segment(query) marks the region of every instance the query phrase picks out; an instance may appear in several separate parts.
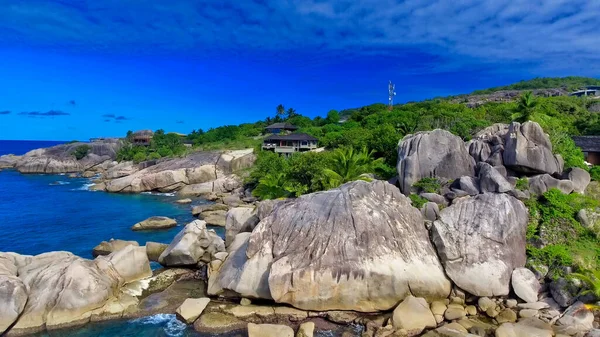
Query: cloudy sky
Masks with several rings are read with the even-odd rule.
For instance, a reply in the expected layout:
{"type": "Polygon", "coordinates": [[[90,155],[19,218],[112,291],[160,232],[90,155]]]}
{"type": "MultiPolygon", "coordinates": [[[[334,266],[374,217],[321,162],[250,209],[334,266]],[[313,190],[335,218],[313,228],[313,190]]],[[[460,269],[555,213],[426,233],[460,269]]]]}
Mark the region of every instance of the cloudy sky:
{"type": "Polygon", "coordinates": [[[117,0],[0,0],[0,139],[85,139],[90,137],[123,135],[127,130],[147,128],[183,132],[220,125],[254,121],[274,114],[275,108],[280,103],[308,116],[324,115],[328,110],[350,108],[387,100],[387,80],[397,83],[397,102],[461,93],[539,76],[600,76],[600,1],[578,0],[476,0],[346,1],[302,0],[273,1],[117,0]]]}

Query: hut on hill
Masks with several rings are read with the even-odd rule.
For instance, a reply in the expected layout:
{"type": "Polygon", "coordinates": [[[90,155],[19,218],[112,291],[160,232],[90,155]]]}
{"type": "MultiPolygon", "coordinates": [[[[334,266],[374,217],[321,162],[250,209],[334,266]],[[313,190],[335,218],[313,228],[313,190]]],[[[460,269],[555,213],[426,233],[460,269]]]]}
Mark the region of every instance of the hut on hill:
{"type": "Polygon", "coordinates": [[[131,139],[132,143],[135,145],[147,146],[151,144],[150,143],[153,137],[154,133],[152,130],[141,130],[133,133],[131,139]]]}
{"type": "Polygon", "coordinates": [[[581,148],[584,153],[586,161],[591,164],[596,165],[600,165],[600,136],[574,136],[573,139],[576,145],[581,148]]]}

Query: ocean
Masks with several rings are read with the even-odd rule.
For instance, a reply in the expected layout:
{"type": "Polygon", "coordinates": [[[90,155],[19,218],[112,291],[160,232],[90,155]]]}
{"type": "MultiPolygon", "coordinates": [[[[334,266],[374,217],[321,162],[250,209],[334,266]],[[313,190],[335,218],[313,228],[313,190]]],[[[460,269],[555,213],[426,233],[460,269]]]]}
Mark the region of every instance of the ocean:
{"type": "MultiPolygon", "coordinates": [[[[189,205],[176,204],[177,197],[171,194],[113,194],[89,190],[90,180],[83,178],[69,178],[65,175],[24,175],[12,170],[1,170],[0,175],[0,251],[32,255],[50,251],[64,250],[85,258],[92,258],[91,249],[104,240],[114,239],[135,240],[142,246],[148,241],[169,243],[183,226],[194,219],[189,205]],[[151,216],[167,216],[177,220],[179,226],[163,231],[132,232],[129,227],[151,216]]],[[[227,337],[247,336],[245,333],[220,334],[216,335],[200,334],[191,327],[177,320],[175,316],[162,314],[136,319],[94,323],[69,331],[58,331],[37,335],[41,337],[206,337],[212,336],[227,337]]],[[[65,142],[29,141],[0,141],[0,155],[9,154],[21,155],[33,149],[57,145],[65,142]]],[[[342,334],[338,331],[315,331],[315,337],[336,337],[342,334]]],[[[224,236],[224,228],[214,227],[218,234],[224,236]]],[[[361,336],[358,328],[353,336],[361,336]]],[[[197,199],[192,205],[205,202],[197,199]]],[[[159,264],[153,263],[154,269],[159,264]]]]}
{"type": "MultiPolygon", "coordinates": [[[[173,202],[177,199],[174,195],[154,194],[126,195],[89,191],[90,180],[82,178],[69,178],[65,175],[23,175],[13,170],[2,170],[0,174],[0,251],[32,255],[50,251],[65,250],[85,258],[92,258],[91,251],[100,242],[111,238],[137,241],[142,246],[147,241],[169,243],[183,226],[194,219],[191,214],[190,205],[180,205],[173,202]],[[134,232],[129,229],[132,225],[151,216],[170,216],[178,221],[178,227],[162,231],[134,232]]],[[[90,324],[77,330],[53,332],[49,336],[82,337],[147,336],[203,336],[177,320],[174,315],[157,315],[134,320],[90,324]]],[[[21,155],[33,149],[56,145],[65,142],[35,141],[0,141],[0,155],[11,154],[21,155]]],[[[224,230],[219,229],[221,236],[224,230]]]]}

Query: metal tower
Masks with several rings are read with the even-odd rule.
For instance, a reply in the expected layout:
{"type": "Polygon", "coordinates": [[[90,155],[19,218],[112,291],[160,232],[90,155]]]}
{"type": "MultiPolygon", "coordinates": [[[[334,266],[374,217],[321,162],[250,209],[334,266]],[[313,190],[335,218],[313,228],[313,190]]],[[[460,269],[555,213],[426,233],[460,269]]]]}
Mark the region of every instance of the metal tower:
{"type": "Polygon", "coordinates": [[[390,110],[392,109],[393,105],[393,101],[394,97],[396,94],[395,90],[395,86],[392,82],[390,79],[388,88],[389,98],[388,105],[390,110]]]}

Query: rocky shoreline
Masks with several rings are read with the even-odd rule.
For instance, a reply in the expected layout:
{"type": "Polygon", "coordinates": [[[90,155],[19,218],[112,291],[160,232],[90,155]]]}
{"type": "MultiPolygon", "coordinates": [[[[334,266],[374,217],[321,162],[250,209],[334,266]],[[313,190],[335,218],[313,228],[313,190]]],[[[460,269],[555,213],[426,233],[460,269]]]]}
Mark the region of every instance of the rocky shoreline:
{"type": "MultiPolygon", "coordinates": [[[[94,249],[95,260],[85,260],[62,251],[33,256],[0,252],[0,331],[11,337],[79,325],[92,321],[136,317],[158,313],[176,313],[180,319],[201,332],[218,333],[247,329],[249,337],[312,336],[314,330],[333,326],[349,330],[343,336],[379,337],[390,336],[464,337],[599,336],[598,321],[586,298],[564,278],[548,275],[547,267],[530,265],[525,251],[529,212],[523,201],[556,187],[563,193],[583,193],[591,180],[585,170],[573,169],[563,172],[563,159],[553,154],[551,143],[539,125],[531,122],[487,127],[467,143],[443,129],[406,136],[398,145],[398,178],[396,183],[355,181],[327,191],[309,194],[293,199],[256,202],[235,173],[253,165],[252,151],[213,152],[143,164],[106,162],[78,172],[92,172],[100,176],[99,190],[134,193],[146,191],[175,192],[182,198],[201,197],[218,202],[193,209],[200,218],[186,225],[169,245],[114,240],[102,243],[94,249]],[[434,177],[441,183],[438,193],[419,190],[417,182],[434,177]],[[225,240],[206,226],[224,224],[225,240]],[[418,210],[409,196],[415,194],[426,201],[418,210]],[[164,269],[151,273],[149,261],[158,261],[164,269]]],[[[12,162],[15,169],[37,167],[42,151],[16,159],[1,157],[0,162],[12,162]]],[[[56,171],[47,164],[43,170],[56,171]]]]}

